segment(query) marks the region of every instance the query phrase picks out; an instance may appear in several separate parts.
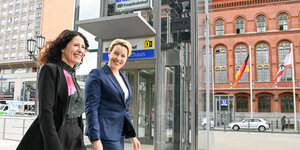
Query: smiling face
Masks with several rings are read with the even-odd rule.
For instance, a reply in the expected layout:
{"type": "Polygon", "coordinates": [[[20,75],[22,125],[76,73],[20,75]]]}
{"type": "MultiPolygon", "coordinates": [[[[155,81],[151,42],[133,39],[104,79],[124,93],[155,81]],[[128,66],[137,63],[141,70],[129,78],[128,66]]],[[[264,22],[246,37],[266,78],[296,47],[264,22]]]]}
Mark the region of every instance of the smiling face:
{"type": "Polygon", "coordinates": [[[108,53],[109,59],[108,65],[112,71],[113,72],[118,72],[125,64],[127,60],[128,55],[128,51],[126,47],[124,46],[119,45],[115,45],[112,50],[108,53]]]}
{"type": "Polygon", "coordinates": [[[69,42],[65,48],[61,50],[62,52],[62,60],[70,66],[73,67],[77,64],[81,64],[80,63],[83,58],[85,54],[85,43],[83,39],[83,38],[78,35],[79,36],[76,36],[69,42]]]}

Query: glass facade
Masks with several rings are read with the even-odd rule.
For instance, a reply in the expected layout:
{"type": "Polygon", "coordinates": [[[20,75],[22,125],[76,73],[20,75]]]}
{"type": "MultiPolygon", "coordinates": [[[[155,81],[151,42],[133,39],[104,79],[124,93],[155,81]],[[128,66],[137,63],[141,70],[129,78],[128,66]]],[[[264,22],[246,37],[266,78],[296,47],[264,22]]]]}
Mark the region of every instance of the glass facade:
{"type": "MultiPolygon", "coordinates": [[[[134,95],[130,108],[133,118],[133,122],[137,132],[137,136],[143,144],[152,144],[155,149],[177,150],[190,149],[214,149],[216,130],[233,130],[227,127],[230,123],[253,117],[266,119],[275,128],[275,122],[283,115],[289,116],[290,124],[296,124],[297,118],[293,118],[295,105],[292,99],[291,88],[292,71],[286,70],[282,78],[283,83],[273,84],[274,73],[282,63],[291,48],[290,43],[300,43],[295,38],[297,27],[291,30],[293,18],[298,15],[285,11],[277,11],[273,4],[278,3],[291,6],[283,1],[272,0],[253,1],[209,1],[199,0],[195,1],[183,0],[169,0],[153,1],[152,7],[148,9],[119,11],[117,3],[122,1],[106,0],[96,3],[100,6],[87,6],[81,2],[82,8],[94,8],[96,13],[85,18],[80,16],[80,20],[103,18],[108,19],[131,14],[139,14],[156,31],[154,36],[155,58],[151,59],[133,59],[128,61],[124,71],[129,79],[134,95]],[[233,86],[236,74],[242,66],[249,53],[251,53],[252,73],[244,72],[237,86],[233,86]],[[293,35],[288,38],[282,38],[281,35],[293,35]],[[260,12],[265,8],[272,11],[260,12]],[[250,91],[250,85],[254,92],[250,91]]],[[[93,53],[93,57],[97,56],[97,62],[93,61],[93,65],[100,66],[107,62],[99,57],[107,51],[105,43],[111,39],[103,40],[96,38],[97,45],[93,53]]],[[[132,40],[137,37],[128,37],[123,38],[132,40]]],[[[127,25],[121,27],[128,30],[127,25]]],[[[119,25],[126,25],[126,22],[119,25]]],[[[79,25],[79,30],[83,30],[79,25]]],[[[119,36],[124,36],[121,32],[119,36]]]]}
{"type": "Polygon", "coordinates": [[[27,81],[23,82],[23,83],[21,91],[21,95],[20,100],[25,101],[35,101],[36,95],[36,90],[37,86],[36,85],[36,81],[27,81]]]}
{"type": "Polygon", "coordinates": [[[0,93],[0,100],[13,100],[14,98],[14,92],[15,86],[15,82],[0,81],[1,90],[0,93]]]}

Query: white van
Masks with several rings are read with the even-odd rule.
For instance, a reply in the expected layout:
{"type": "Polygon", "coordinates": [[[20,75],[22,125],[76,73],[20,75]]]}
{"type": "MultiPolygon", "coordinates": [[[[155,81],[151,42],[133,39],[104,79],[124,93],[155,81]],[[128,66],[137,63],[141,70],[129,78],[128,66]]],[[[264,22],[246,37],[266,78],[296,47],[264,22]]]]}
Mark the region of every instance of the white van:
{"type": "Polygon", "coordinates": [[[7,115],[9,110],[8,107],[8,105],[4,104],[5,105],[1,104],[0,105],[0,115],[7,115]]]}

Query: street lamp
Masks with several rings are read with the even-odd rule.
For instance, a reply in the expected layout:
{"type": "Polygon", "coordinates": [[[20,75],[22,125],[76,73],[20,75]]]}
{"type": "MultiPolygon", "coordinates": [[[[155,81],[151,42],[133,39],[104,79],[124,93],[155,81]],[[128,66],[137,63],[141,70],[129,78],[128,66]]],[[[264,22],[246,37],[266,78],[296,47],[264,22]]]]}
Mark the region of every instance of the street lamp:
{"type": "Polygon", "coordinates": [[[37,37],[37,41],[33,39],[32,38],[27,40],[27,48],[28,56],[31,58],[29,59],[33,58],[36,61],[37,60],[35,56],[35,55],[39,53],[40,51],[44,46],[45,37],[44,37],[40,35],[38,36],[37,37]],[[38,48],[38,51],[36,51],[36,48],[38,48]]]}
{"type": "MultiPolygon", "coordinates": [[[[37,58],[35,57],[41,50],[44,46],[45,39],[46,38],[40,35],[38,37],[37,35],[37,40],[32,39],[32,38],[27,40],[27,49],[28,55],[30,58],[31,59],[33,58],[34,61],[37,61],[37,58]]],[[[34,110],[37,115],[38,113],[38,84],[39,72],[39,68],[37,65],[37,74],[36,87],[35,102],[35,106],[34,110]]]]}

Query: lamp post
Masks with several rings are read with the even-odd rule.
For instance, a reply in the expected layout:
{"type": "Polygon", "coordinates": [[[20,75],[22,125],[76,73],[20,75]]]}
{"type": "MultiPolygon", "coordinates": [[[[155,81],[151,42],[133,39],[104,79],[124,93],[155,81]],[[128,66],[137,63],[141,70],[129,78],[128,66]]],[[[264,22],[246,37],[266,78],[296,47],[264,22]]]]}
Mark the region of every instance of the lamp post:
{"type": "MultiPolygon", "coordinates": [[[[32,39],[32,38],[27,40],[27,48],[28,56],[35,61],[37,61],[37,58],[35,57],[41,50],[44,46],[45,39],[46,38],[40,35],[38,37],[37,35],[37,40],[32,39]]],[[[38,86],[39,70],[39,66],[37,66],[37,74],[36,87],[35,102],[35,106],[34,111],[37,116],[38,112],[38,86]]]]}
{"type": "Polygon", "coordinates": [[[37,60],[35,56],[36,55],[37,55],[44,46],[45,37],[44,37],[40,35],[38,37],[37,35],[37,40],[32,39],[32,38],[27,40],[27,49],[28,55],[30,58],[31,60],[32,58],[36,61],[37,60]],[[38,48],[38,51],[36,51],[36,48],[38,48]]]}

